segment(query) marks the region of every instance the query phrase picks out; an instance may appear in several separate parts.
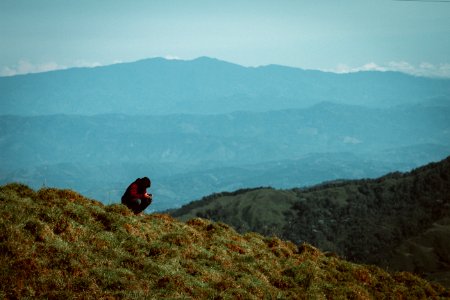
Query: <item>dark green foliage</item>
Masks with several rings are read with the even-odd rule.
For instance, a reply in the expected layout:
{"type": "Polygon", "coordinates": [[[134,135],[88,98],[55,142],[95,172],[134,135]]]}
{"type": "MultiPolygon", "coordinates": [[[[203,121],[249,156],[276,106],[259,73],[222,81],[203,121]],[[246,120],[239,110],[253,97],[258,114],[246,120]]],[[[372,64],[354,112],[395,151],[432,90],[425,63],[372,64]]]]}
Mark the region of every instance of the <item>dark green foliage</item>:
{"type": "Polygon", "coordinates": [[[288,217],[290,221],[282,237],[298,242],[306,241],[326,250],[335,251],[351,260],[369,263],[380,263],[388,258],[392,251],[403,241],[427,229],[437,220],[450,215],[450,157],[440,163],[433,163],[425,167],[403,174],[397,172],[389,174],[376,180],[351,181],[302,190],[297,190],[298,198],[303,200],[298,202],[293,205],[288,217]]]}

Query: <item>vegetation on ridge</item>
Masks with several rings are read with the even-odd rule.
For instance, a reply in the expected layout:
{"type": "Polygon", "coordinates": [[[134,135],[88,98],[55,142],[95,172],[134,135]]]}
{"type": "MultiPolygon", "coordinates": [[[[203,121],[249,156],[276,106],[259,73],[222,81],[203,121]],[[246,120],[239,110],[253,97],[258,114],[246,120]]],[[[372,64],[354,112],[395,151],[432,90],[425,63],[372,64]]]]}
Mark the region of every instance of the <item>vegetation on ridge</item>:
{"type": "Polygon", "coordinates": [[[223,222],[230,225],[241,233],[252,231],[267,235],[275,235],[298,244],[307,242],[324,251],[332,251],[354,262],[374,264],[399,271],[408,271],[423,274],[450,287],[450,157],[437,163],[433,163],[406,173],[391,173],[377,179],[349,180],[331,182],[309,188],[285,190],[264,189],[212,195],[170,212],[172,216],[185,220],[195,217],[200,217],[223,222]]]}
{"type": "Polygon", "coordinates": [[[9,184],[0,188],[0,298],[105,299],[136,298],[253,299],[346,298],[365,299],[391,298],[402,299],[442,299],[450,296],[450,292],[441,286],[432,284],[409,273],[390,274],[376,267],[359,265],[326,255],[310,245],[297,246],[274,237],[264,237],[255,233],[239,234],[227,225],[197,218],[184,223],[162,214],[136,216],[124,206],[115,204],[107,206],[69,190],[45,189],[34,191],[22,184],[9,184]]]}

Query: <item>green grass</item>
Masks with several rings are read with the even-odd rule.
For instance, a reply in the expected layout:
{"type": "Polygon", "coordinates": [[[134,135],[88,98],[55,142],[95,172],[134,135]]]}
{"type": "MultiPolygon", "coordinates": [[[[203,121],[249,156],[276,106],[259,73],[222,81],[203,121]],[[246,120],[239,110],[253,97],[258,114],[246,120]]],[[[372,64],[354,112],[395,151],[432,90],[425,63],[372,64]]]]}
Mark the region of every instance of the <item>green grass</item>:
{"type": "Polygon", "coordinates": [[[279,236],[286,225],[285,211],[289,210],[297,198],[295,193],[291,191],[281,191],[268,188],[259,188],[254,190],[244,190],[237,193],[226,193],[222,196],[214,195],[207,197],[199,203],[194,202],[179,210],[174,210],[173,216],[182,221],[186,221],[193,218],[198,217],[209,219],[215,219],[231,225],[239,232],[253,231],[252,228],[258,228],[260,233],[264,235],[275,235],[279,236]]]}
{"type": "Polygon", "coordinates": [[[0,298],[13,299],[240,299],[429,299],[443,299],[450,296],[450,292],[439,285],[432,284],[408,273],[390,274],[376,267],[354,264],[332,256],[327,256],[312,246],[305,244],[299,247],[274,237],[265,237],[255,233],[239,234],[226,224],[195,218],[183,223],[163,214],[136,216],[125,207],[117,204],[105,206],[69,190],[45,189],[34,191],[21,184],[9,184],[0,188],[0,298]]]}

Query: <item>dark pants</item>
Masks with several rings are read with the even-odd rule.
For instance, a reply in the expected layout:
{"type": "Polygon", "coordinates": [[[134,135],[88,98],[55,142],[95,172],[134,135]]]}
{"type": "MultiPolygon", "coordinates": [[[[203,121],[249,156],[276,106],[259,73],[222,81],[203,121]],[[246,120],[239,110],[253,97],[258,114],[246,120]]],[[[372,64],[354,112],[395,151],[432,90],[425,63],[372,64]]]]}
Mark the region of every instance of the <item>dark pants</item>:
{"type": "Polygon", "coordinates": [[[151,200],[146,198],[138,199],[130,199],[122,198],[122,204],[126,205],[129,209],[130,209],[136,214],[138,214],[143,211],[150,205],[151,201],[151,200]]]}

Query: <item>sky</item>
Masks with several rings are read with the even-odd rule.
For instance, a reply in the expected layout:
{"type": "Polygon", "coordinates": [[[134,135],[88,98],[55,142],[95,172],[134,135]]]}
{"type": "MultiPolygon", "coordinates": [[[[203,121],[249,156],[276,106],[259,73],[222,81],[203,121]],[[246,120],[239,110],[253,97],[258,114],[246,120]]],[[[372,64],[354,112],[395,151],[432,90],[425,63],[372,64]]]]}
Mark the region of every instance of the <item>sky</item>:
{"type": "Polygon", "coordinates": [[[424,76],[450,77],[450,0],[424,0],[410,1],[388,0],[229,0],[129,0],[125,1],[111,0],[0,0],[0,76],[6,76],[74,67],[90,67],[157,57],[188,60],[203,56],[208,56],[246,66],[257,66],[273,64],[337,72],[349,72],[363,70],[393,70],[424,76]]]}

